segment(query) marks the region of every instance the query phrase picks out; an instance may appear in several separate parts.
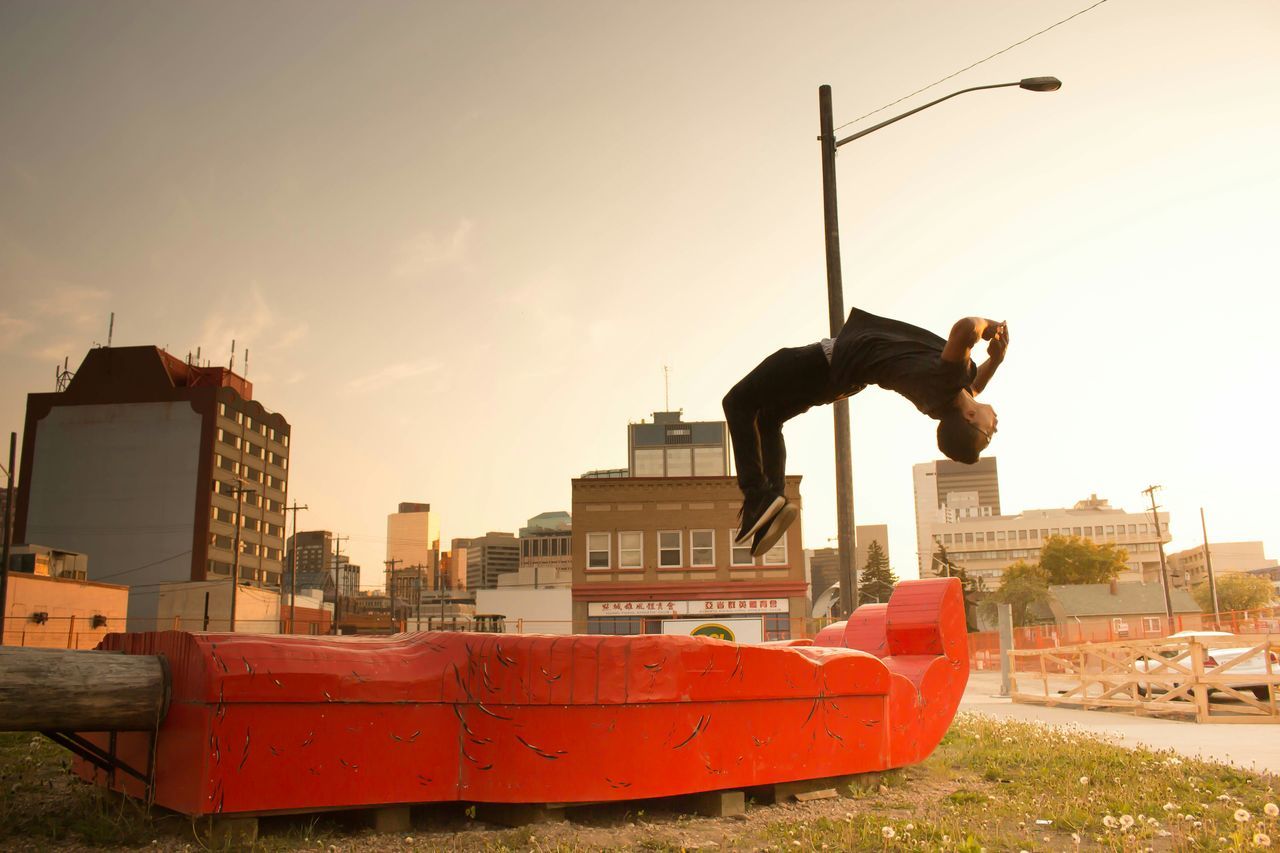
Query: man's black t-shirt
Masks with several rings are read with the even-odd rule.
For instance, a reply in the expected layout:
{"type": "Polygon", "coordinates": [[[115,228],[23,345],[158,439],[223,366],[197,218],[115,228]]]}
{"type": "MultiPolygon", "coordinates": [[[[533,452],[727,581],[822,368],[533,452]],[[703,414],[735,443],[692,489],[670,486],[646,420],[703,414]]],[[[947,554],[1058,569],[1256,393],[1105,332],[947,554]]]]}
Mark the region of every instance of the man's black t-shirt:
{"type": "Polygon", "coordinates": [[[963,364],[943,361],[940,356],[947,341],[931,332],[903,322],[877,316],[856,308],[851,313],[833,345],[830,368],[832,384],[840,397],[855,394],[871,383],[907,397],[922,413],[939,420],[951,406],[951,402],[961,389],[970,389],[976,377],[976,368],[969,359],[963,364]]]}

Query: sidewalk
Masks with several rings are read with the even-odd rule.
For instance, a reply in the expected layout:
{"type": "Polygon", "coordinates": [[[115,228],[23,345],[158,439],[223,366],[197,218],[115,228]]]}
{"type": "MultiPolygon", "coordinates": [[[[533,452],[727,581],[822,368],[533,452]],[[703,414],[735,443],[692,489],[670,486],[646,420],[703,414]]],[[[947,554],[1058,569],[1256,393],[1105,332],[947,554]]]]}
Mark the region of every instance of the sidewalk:
{"type": "Polygon", "coordinates": [[[1058,725],[1069,725],[1127,747],[1146,746],[1155,749],[1167,749],[1187,757],[1222,761],[1246,769],[1280,775],[1280,726],[1265,724],[1201,724],[1176,720],[1142,717],[1114,711],[1059,708],[1013,703],[1008,699],[996,697],[1000,686],[999,672],[972,672],[959,710],[998,718],[1034,721],[1058,725]]]}

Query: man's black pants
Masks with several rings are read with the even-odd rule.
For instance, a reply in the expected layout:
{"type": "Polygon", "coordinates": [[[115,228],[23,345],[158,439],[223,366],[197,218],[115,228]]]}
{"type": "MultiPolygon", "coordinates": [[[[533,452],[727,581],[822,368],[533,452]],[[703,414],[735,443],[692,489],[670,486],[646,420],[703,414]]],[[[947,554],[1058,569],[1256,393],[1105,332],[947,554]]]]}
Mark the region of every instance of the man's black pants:
{"type": "Polygon", "coordinates": [[[782,432],[784,422],[814,406],[833,402],[838,396],[832,388],[829,365],[820,345],[816,343],[805,347],[781,349],[769,356],[734,386],[722,400],[736,462],[739,486],[748,499],[763,493],[784,493],[786,452],[782,432]]]}

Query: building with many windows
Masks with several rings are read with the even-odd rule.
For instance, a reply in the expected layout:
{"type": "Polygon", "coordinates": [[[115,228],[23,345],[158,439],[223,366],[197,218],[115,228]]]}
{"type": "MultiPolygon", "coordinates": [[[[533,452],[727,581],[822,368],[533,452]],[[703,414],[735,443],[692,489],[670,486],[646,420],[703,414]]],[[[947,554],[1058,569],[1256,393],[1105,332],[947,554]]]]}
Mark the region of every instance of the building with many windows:
{"type": "Polygon", "coordinates": [[[529,519],[527,525],[519,530],[519,560],[517,572],[499,576],[496,586],[538,589],[545,587],[568,587],[572,581],[572,527],[570,514],[561,511],[544,513],[529,519]]]}
{"type": "Polygon", "coordinates": [[[686,422],[681,419],[681,412],[653,412],[653,422],[642,421],[628,425],[628,456],[630,477],[654,477],[725,476],[729,470],[729,445],[727,425],[724,421],[698,422],[686,422]]]}
{"type": "Polygon", "coordinates": [[[1001,515],[997,462],[995,457],[986,457],[971,465],[945,460],[937,460],[913,466],[913,481],[916,512],[917,540],[917,559],[920,577],[930,576],[935,527],[961,519],[997,516],[1001,515]]]}
{"type": "Polygon", "coordinates": [[[465,577],[467,590],[496,589],[500,576],[518,571],[520,556],[520,544],[516,536],[509,532],[491,532],[479,537],[452,539],[452,558],[454,562],[454,571],[465,577]]]}
{"type": "MultiPolygon", "coordinates": [[[[784,639],[802,631],[807,609],[807,587],[799,517],[770,553],[754,559],[748,546],[733,545],[741,496],[733,477],[684,477],[579,478],[572,481],[573,559],[572,614],[575,633],[610,634],[669,633],[695,623],[730,628],[739,624],[763,639],[784,639]]],[[[785,492],[789,500],[800,507],[799,476],[788,476],[785,492]]]]}
{"type": "Polygon", "coordinates": [[[335,602],[334,590],[339,588],[342,600],[354,598],[359,592],[360,566],[351,563],[347,555],[340,554],[339,541],[330,530],[301,531],[289,538],[285,564],[284,597],[286,601],[291,590],[315,589],[323,591],[322,601],[335,602]],[[297,585],[293,586],[290,574],[295,556],[293,552],[296,546],[297,585]]]}
{"type": "MultiPolygon", "coordinates": [[[[253,399],[252,384],[227,368],[196,365],[154,346],[92,348],[64,390],[28,395],[14,533],[18,542],[38,542],[88,555],[88,580],[130,585],[134,589],[170,582],[230,579],[237,563],[240,582],[279,588],[281,582],[290,431],[288,421],[253,399]]],[[[130,594],[130,620],[155,616],[134,612],[135,596],[130,594]]]]}
{"type": "Polygon", "coordinates": [[[1209,543],[1209,559],[1206,563],[1204,545],[1169,554],[1167,560],[1171,578],[1176,585],[1189,588],[1208,581],[1207,566],[1211,564],[1216,578],[1226,574],[1247,573],[1275,568],[1280,565],[1277,561],[1265,557],[1263,542],[1259,541],[1209,543]]]}
{"type": "MultiPolygon", "coordinates": [[[[972,516],[934,525],[931,555],[941,546],[951,563],[963,567],[970,577],[983,579],[988,590],[997,586],[1005,568],[1018,560],[1036,562],[1044,543],[1052,536],[1077,536],[1096,543],[1112,543],[1128,551],[1127,570],[1118,580],[1160,583],[1159,542],[1169,542],[1168,513],[1159,513],[1159,530],[1148,513],[1126,511],[1111,507],[1108,501],[1094,495],[1070,508],[1028,510],[1016,515],[972,516]]],[[[947,567],[931,560],[922,577],[938,576],[947,573],[947,567]]]]}

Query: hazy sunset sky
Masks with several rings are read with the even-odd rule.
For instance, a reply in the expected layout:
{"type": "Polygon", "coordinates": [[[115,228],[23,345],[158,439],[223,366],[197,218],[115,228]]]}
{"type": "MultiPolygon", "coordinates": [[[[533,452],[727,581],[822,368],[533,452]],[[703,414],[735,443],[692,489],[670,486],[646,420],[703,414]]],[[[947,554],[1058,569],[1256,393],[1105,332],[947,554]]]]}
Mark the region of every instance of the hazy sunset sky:
{"type": "MultiPolygon", "coordinates": [[[[723,392],[776,347],[812,343],[827,332],[817,105],[817,86],[830,83],[840,125],[1007,47],[1091,5],[1091,0],[875,2],[348,2],[0,2],[0,431],[21,430],[26,392],[53,390],[54,364],[105,341],[112,310],[116,345],[154,344],[226,363],[232,338],[249,353],[255,397],[294,425],[289,497],[310,505],[299,524],[342,533],[367,586],[381,585],[386,516],[402,500],[431,502],[447,539],[518,528],[530,515],[570,507],[570,479],[590,469],[626,465],[626,424],[663,408],[663,365],[670,365],[670,402],[691,420],[720,419],[723,392]]],[[[838,168],[846,303],[945,332],[959,315],[981,314],[1010,323],[1010,355],[984,397],[999,410],[998,458],[1004,511],[1066,506],[1093,493],[1136,511],[1149,484],[1162,483],[1177,550],[1200,542],[1198,507],[1206,507],[1212,540],[1263,539],[1272,558],[1280,552],[1275,456],[1280,257],[1280,7],[1274,0],[1113,0],[850,128],[848,133],[963,87],[1055,75],[1063,89],[1041,94],[1012,89],[966,94],[840,149],[838,168]]],[[[889,524],[894,569],[915,576],[911,464],[936,458],[932,423],[897,395],[872,388],[852,400],[857,522],[889,524]]],[[[835,533],[831,413],[823,407],[788,425],[789,471],[803,475],[805,546],[822,548],[835,533]]]]}

